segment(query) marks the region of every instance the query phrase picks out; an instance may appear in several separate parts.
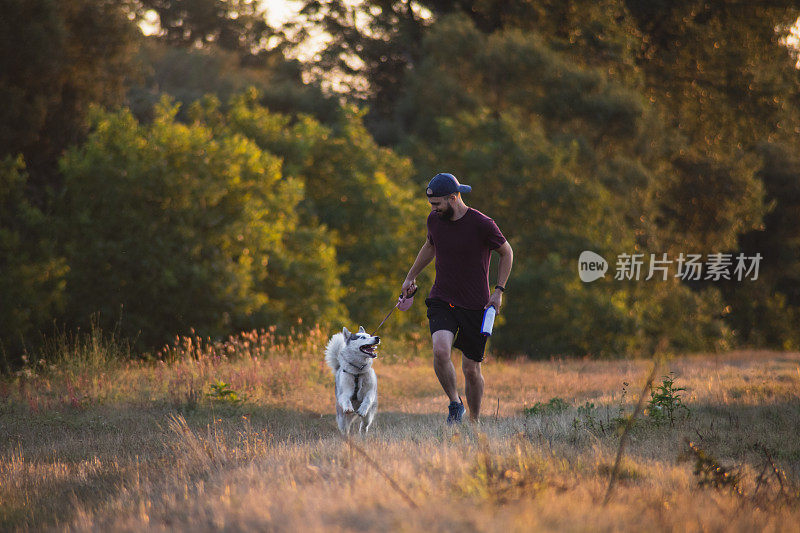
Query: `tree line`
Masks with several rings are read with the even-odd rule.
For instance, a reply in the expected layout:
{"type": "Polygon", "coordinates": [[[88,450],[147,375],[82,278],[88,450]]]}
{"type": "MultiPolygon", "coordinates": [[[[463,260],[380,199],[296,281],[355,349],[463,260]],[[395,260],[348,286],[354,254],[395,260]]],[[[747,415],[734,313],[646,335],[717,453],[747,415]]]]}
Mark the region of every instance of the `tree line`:
{"type": "MultiPolygon", "coordinates": [[[[798,348],[800,194],[798,56],[791,37],[800,9],[787,1],[752,3],[690,0],[655,2],[637,0],[476,2],[472,1],[306,1],[297,20],[271,28],[259,2],[155,0],[3,0],[0,147],[0,349],[12,360],[57,328],[78,329],[94,320],[150,349],[192,329],[211,337],[275,324],[282,332],[305,325],[377,324],[396,299],[399,285],[424,238],[425,184],[438,171],[451,171],[475,189],[466,202],[495,218],[515,249],[515,267],[493,345],[498,353],[544,356],[559,354],[606,356],[647,352],[664,339],[674,351],[710,350],[741,346],[798,348]],[[636,254],[645,258],[721,254],[762,257],[757,279],[687,279],[676,276],[615,280],[615,259],[636,254]],[[578,277],[578,256],[588,249],[609,260],[609,273],[589,284],[578,277]],[[309,36],[322,28],[330,38],[313,62],[291,59],[309,36]],[[158,33],[145,37],[137,24],[154,15],[160,23],[158,33]]],[[[386,324],[398,335],[425,327],[423,304],[386,324]]],[[[420,284],[430,287],[431,271],[420,284]]]]}

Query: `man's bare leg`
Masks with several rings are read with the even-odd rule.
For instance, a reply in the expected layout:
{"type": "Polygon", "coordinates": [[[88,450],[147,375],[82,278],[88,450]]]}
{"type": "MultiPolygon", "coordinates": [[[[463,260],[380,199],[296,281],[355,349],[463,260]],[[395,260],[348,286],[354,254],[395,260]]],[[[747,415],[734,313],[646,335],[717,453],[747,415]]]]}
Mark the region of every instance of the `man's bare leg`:
{"type": "Polygon", "coordinates": [[[480,363],[472,360],[462,355],[462,368],[465,378],[465,393],[470,412],[470,417],[472,421],[477,421],[479,416],[484,387],[484,379],[482,375],[480,363]]]}
{"type": "Polygon", "coordinates": [[[457,390],[457,378],[454,366],[451,359],[451,349],[454,338],[454,334],[447,330],[440,330],[433,333],[432,338],[434,361],[434,369],[437,377],[443,389],[450,401],[457,402],[459,401],[457,390]]]}

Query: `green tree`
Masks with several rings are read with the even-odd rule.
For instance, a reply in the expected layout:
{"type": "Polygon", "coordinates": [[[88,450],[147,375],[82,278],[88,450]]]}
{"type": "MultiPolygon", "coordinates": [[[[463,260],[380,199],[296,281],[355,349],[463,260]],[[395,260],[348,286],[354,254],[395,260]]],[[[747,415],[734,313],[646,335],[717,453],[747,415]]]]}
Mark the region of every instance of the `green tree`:
{"type": "MultiPolygon", "coordinates": [[[[671,182],[671,136],[659,136],[658,115],[644,103],[640,93],[614,81],[601,71],[587,68],[554,51],[540,36],[514,29],[484,35],[462,15],[441,19],[423,40],[424,60],[408,75],[406,96],[402,102],[408,136],[401,150],[411,155],[422,175],[448,168],[476,189],[471,204],[493,215],[515,248],[515,269],[496,346],[506,352],[523,351],[533,354],[567,353],[607,355],[652,350],[652,340],[665,336],[684,349],[708,349],[727,341],[729,334],[719,319],[724,306],[715,290],[694,293],[674,280],[656,283],[605,281],[587,285],[579,281],[575,265],[582,250],[592,250],[610,259],[621,253],[660,251],[663,234],[674,235],[673,218],[658,219],[663,193],[671,182]],[[668,319],[661,314],[684,305],[683,312],[668,319]]],[[[734,208],[730,218],[722,219],[716,231],[733,243],[737,234],[759,222],[755,216],[742,222],[735,215],[760,208],[741,204],[742,196],[761,197],[746,188],[730,192],[730,205],[734,208]]]]}
{"type": "Polygon", "coordinates": [[[548,141],[542,131],[521,123],[516,116],[503,114],[495,118],[488,112],[477,115],[463,113],[452,119],[441,118],[437,144],[425,143],[432,151],[429,165],[452,170],[475,189],[466,199],[469,204],[491,215],[496,220],[515,250],[515,265],[497,334],[492,345],[504,352],[522,352],[537,356],[555,353],[572,353],[604,355],[618,354],[638,347],[629,342],[633,329],[630,304],[627,300],[611,304],[615,292],[611,283],[582,284],[577,275],[576,263],[581,251],[588,249],[609,257],[619,251],[630,250],[634,244],[634,235],[621,222],[623,214],[612,211],[609,191],[600,183],[586,179],[579,164],[578,149],[556,145],[548,141]]]}
{"type": "Polygon", "coordinates": [[[140,82],[134,83],[128,91],[128,99],[131,109],[140,120],[151,120],[154,107],[163,94],[167,94],[183,105],[178,117],[186,121],[191,104],[208,94],[212,94],[225,103],[251,86],[258,88],[262,104],[277,112],[310,114],[325,122],[336,121],[339,105],[336,99],[325,95],[318,83],[307,83],[303,81],[301,64],[295,60],[289,60],[278,54],[271,56],[271,61],[243,65],[238,53],[210,44],[201,49],[173,46],[153,38],[145,38],[137,56],[142,63],[143,76],[140,82]]]}
{"type": "Polygon", "coordinates": [[[800,239],[796,230],[800,222],[800,164],[793,144],[777,143],[765,143],[758,148],[763,162],[758,176],[765,186],[767,200],[771,206],[770,212],[765,215],[763,226],[739,236],[738,251],[748,257],[761,256],[757,279],[753,280],[751,274],[745,282],[733,281],[723,286],[726,302],[730,305],[728,320],[736,332],[741,343],[750,346],[768,346],[773,348],[795,350],[800,347],[800,334],[796,327],[800,314],[800,239]]]}
{"type": "Polygon", "coordinates": [[[626,5],[643,40],[637,60],[644,78],[646,94],[667,125],[679,138],[678,151],[671,156],[669,174],[657,194],[659,198],[655,225],[660,227],[660,243],[665,249],[680,243],[682,247],[717,251],[734,249],[738,235],[760,227],[767,205],[764,201],[764,187],[757,174],[761,165],[758,146],[769,140],[789,139],[796,134],[800,119],[794,96],[800,88],[795,66],[797,55],[782,41],[800,14],[800,10],[790,2],[753,3],[696,1],[654,2],[626,0],[626,5]]]}
{"type": "MultiPolygon", "coordinates": [[[[269,153],[282,154],[284,173],[304,182],[306,194],[300,205],[300,216],[312,225],[321,224],[330,229],[342,269],[341,279],[345,292],[342,300],[354,321],[367,327],[379,321],[399,295],[399,286],[424,239],[425,201],[421,193],[427,180],[413,181],[414,171],[409,161],[376,144],[364,127],[361,114],[353,110],[343,109],[333,126],[326,126],[306,114],[294,117],[272,112],[258,103],[260,95],[254,90],[233,99],[227,113],[220,112],[218,103],[212,99],[196,106],[194,117],[204,122],[216,124],[215,131],[231,131],[245,136],[269,153]]],[[[422,320],[423,306],[417,306],[414,312],[400,314],[393,322],[393,327],[409,322],[418,323],[422,320]]]]}
{"type": "Polygon", "coordinates": [[[788,1],[754,3],[697,1],[657,2],[625,0],[644,39],[639,61],[647,83],[648,97],[662,109],[665,123],[681,134],[690,148],[679,158],[673,178],[664,191],[661,213],[668,212],[678,231],[669,233],[718,251],[730,250],[763,257],[758,280],[722,284],[726,305],[726,318],[741,344],[796,348],[800,342],[793,327],[798,317],[798,281],[792,274],[797,268],[797,242],[789,228],[796,221],[797,165],[791,153],[800,130],[800,113],[796,99],[800,86],[796,65],[799,52],[785,40],[800,15],[800,7],[788,1]]]}
{"type": "MultiPolygon", "coordinates": [[[[519,211],[523,208],[500,197],[510,189],[531,200],[541,193],[539,186],[520,186],[527,180],[560,183],[553,161],[568,162],[564,175],[570,175],[588,191],[590,212],[613,213],[612,241],[642,252],[662,253],[739,251],[765,254],[764,280],[746,285],[700,284],[689,287],[674,282],[625,288],[610,295],[597,293],[592,301],[630,320],[601,322],[616,327],[633,342],[669,330],[677,346],[709,347],[702,339],[729,342],[732,334],[719,318],[724,316],[741,341],[779,346],[797,345],[790,325],[796,321],[797,281],[789,273],[796,270],[793,238],[783,229],[792,218],[796,183],[789,178],[795,165],[778,143],[794,147],[800,122],[796,96],[800,90],[796,66],[799,51],[785,39],[800,15],[800,7],[787,0],[763,3],[703,0],[499,1],[348,2],[330,0],[306,2],[305,13],[333,36],[319,66],[328,71],[348,73],[360,86],[349,94],[372,106],[366,122],[377,139],[410,156],[423,176],[447,167],[471,183],[483,184],[482,176],[492,176],[487,206],[519,211]],[[683,320],[675,322],[665,314],[682,310],[683,320]],[[527,157],[520,158],[522,140],[529,143],[527,157]],[[536,168],[537,176],[526,175],[525,168],[536,168]]],[[[575,247],[515,268],[515,276],[557,294],[574,309],[583,309],[573,278],[548,271],[574,253],[575,247]]],[[[596,235],[553,215],[552,227],[576,241],[596,235]]],[[[510,224],[514,231],[527,231],[538,245],[548,233],[520,220],[510,224]]],[[[577,204],[564,184],[544,205],[577,204]]],[[[592,227],[605,228],[589,215],[577,220],[592,227]]],[[[558,335],[558,319],[543,333],[558,335]]]]}
{"type": "MultiPolygon", "coordinates": [[[[622,0],[560,2],[555,0],[513,1],[441,0],[404,1],[372,0],[355,3],[338,0],[306,0],[302,11],[305,21],[295,24],[303,27],[303,31],[295,32],[295,46],[311,33],[312,29],[325,31],[331,39],[315,63],[315,72],[321,70],[337,78],[346,95],[369,107],[366,123],[377,140],[384,145],[401,142],[403,135],[403,124],[396,112],[407,91],[407,75],[414,72],[431,50],[423,50],[422,43],[430,31],[442,20],[454,15],[464,17],[468,26],[485,35],[504,30],[515,29],[528,33],[536,31],[547,45],[558,51],[569,52],[572,60],[586,66],[602,67],[614,75],[635,79],[635,59],[639,46],[639,37],[635,27],[630,21],[622,0]]],[[[470,43],[462,41],[458,45],[471,49],[470,43]]],[[[444,46],[449,51],[454,46],[444,46]]]]}
{"type": "Polygon", "coordinates": [[[799,118],[794,97],[800,86],[795,67],[797,53],[782,41],[800,15],[800,7],[791,1],[746,2],[699,0],[659,1],[625,0],[626,5],[643,37],[639,62],[646,80],[648,96],[668,112],[664,115],[695,147],[723,153],[734,148],[752,150],[769,137],[795,134],[799,118]]]}
{"type": "Polygon", "coordinates": [[[263,7],[256,0],[133,0],[134,13],[141,17],[148,11],[154,11],[158,17],[159,39],[173,46],[201,48],[213,43],[227,50],[240,52],[245,56],[250,56],[264,50],[268,40],[275,32],[267,23],[263,7]]]}
{"type": "Polygon", "coordinates": [[[656,196],[656,209],[653,213],[656,230],[655,241],[662,251],[712,253],[735,249],[738,236],[760,226],[766,206],[764,202],[764,189],[761,181],[756,178],[757,158],[747,154],[739,154],[738,158],[691,152],[675,158],[670,167],[670,171],[658,185],[656,196]]]}
{"type": "Polygon", "coordinates": [[[113,106],[124,101],[126,81],[136,74],[131,62],[137,31],[127,14],[124,3],[93,0],[3,0],[0,21],[0,102],[0,156],[23,154],[30,174],[29,188],[36,192],[33,199],[40,207],[44,205],[47,187],[59,189],[60,181],[57,171],[57,159],[66,147],[80,140],[86,132],[86,114],[91,103],[113,106]]]}
{"type": "Polygon", "coordinates": [[[27,178],[22,157],[7,157],[0,161],[0,273],[0,302],[0,352],[13,359],[17,358],[25,346],[33,345],[39,339],[33,338],[64,305],[64,277],[67,271],[65,261],[57,255],[49,222],[42,212],[30,203],[25,194],[25,182],[27,178]]]}
{"type": "Polygon", "coordinates": [[[395,2],[382,0],[354,3],[338,0],[307,0],[301,11],[304,20],[294,24],[292,44],[296,46],[312,33],[322,29],[331,39],[315,61],[315,71],[332,75],[348,98],[370,109],[366,120],[379,143],[386,144],[399,140],[392,119],[395,107],[403,92],[406,71],[421,57],[419,47],[427,21],[420,8],[424,4],[410,1],[395,2]]]}
{"type": "Polygon", "coordinates": [[[324,237],[324,230],[312,230],[299,223],[296,209],[303,196],[303,183],[282,175],[280,161],[240,134],[214,132],[204,124],[183,125],[175,121],[177,107],[163,100],[151,125],[141,125],[127,112],[95,114],[93,130],[86,143],[69,151],[61,163],[67,186],[61,212],[65,254],[71,269],[68,278],[69,316],[79,322],[99,311],[102,325],[117,320],[121,312],[124,332],[151,346],[192,327],[202,334],[217,335],[264,324],[292,324],[298,317],[311,323],[341,316],[334,251],[324,237]],[[281,291],[304,284],[316,292],[293,291],[290,297],[281,291]],[[297,241],[309,246],[299,253],[297,241]]]}

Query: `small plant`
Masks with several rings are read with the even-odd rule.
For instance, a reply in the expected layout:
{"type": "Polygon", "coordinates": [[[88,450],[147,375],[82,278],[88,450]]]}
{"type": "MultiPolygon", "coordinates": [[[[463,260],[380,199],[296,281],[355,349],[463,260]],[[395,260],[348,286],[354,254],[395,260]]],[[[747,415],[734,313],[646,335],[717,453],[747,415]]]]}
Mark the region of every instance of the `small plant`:
{"type": "Polygon", "coordinates": [[[532,406],[524,409],[522,414],[529,416],[543,414],[557,414],[566,411],[571,406],[566,401],[558,397],[552,397],[547,403],[537,402],[532,406]]]}
{"type": "Polygon", "coordinates": [[[690,409],[683,404],[680,392],[687,390],[682,387],[675,387],[675,382],[674,373],[670,372],[669,374],[662,377],[662,384],[651,391],[651,397],[647,407],[647,415],[658,425],[669,420],[670,427],[674,427],[674,423],[681,414],[688,418],[691,414],[690,409]]]}
{"type": "Polygon", "coordinates": [[[238,393],[230,388],[230,385],[220,380],[218,380],[210,385],[210,392],[206,395],[213,400],[228,403],[232,405],[238,405],[244,400],[239,397],[238,393]]]}
{"type": "Polygon", "coordinates": [[[605,433],[605,428],[599,418],[597,408],[594,403],[587,401],[584,405],[577,408],[577,417],[574,418],[572,423],[573,429],[582,426],[590,430],[599,430],[605,433]]]}

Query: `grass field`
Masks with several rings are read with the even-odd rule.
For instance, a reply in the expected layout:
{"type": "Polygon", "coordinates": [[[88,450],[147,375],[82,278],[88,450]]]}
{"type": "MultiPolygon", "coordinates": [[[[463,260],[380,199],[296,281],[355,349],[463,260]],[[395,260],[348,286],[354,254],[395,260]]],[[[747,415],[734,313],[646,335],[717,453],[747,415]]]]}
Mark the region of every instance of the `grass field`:
{"type": "Polygon", "coordinates": [[[654,364],[646,360],[486,361],[486,390],[481,424],[445,427],[446,401],[435,378],[425,342],[385,346],[375,365],[379,380],[379,413],[370,436],[353,438],[354,448],[340,438],[335,428],[332,378],[321,360],[327,333],[318,330],[287,343],[268,331],[244,334],[220,344],[184,337],[151,362],[126,362],[123,348],[96,335],[80,341],[61,339],[41,361],[29,361],[23,370],[0,381],[0,530],[63,529],[78,530],[441,531],[618,530],[733,531],[800,531],[800,354],[750,351],[673,357],[660,365],[653,387],[664,394],[664,375],[682,389],[665,395],[684,404],[669,421],[667,400],[641,414],[633,425],[608,503],[604,504],[622,429],[654,364]],[[687,438],[695,444],[696,454],[688,453],[687,438]]]}

